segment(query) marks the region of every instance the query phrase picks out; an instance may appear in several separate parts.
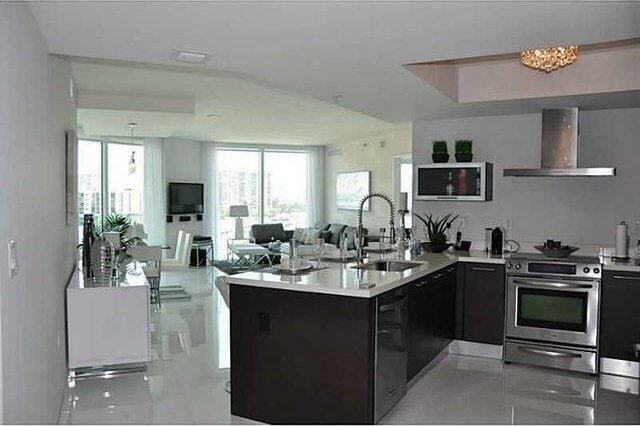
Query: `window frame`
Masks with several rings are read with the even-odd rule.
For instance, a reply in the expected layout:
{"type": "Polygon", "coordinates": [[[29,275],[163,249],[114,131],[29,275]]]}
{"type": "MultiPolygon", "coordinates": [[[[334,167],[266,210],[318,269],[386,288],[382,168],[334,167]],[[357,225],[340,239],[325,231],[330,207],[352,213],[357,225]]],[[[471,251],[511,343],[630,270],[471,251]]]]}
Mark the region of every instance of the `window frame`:
{"type": "Polygon", "coordinates": [[[91,142],[96,142],[101,144],[101,157],[100,161],[101,167],[101,212],[100,223],[103,223],[105,217],[109,215],[109,184],[108,180],[109,176],[108,161],[108,148],[109,144],[130,145],[139,145],[144,147],[144,140],[135,139],[127,141],[123,141],[86,137],[79,137],[78,142],[86,141],[91,142]]]}
{"type": "Polygon", "coordinates": [[[308,181],[309,177],[310,158],[311,152],[309,149],[303,147],[299,148],[284,146],[280,146],[276,145],[272,146],[250,145],[246,146],[241,146],[225,144],[218,144],[217,148],[218,152],[223,151],[227,151],[254,152],[259,154],[259,168],[258,172],[259,180],[259,199],[258,204],[259,208],[259,212],[258,216],[261,224],[265,223],[265,165],[265,153],[294,153],[298,154],[302,153],[307,155],[307,176],[305,177],[307,186],[310,185],[308,181]]]}

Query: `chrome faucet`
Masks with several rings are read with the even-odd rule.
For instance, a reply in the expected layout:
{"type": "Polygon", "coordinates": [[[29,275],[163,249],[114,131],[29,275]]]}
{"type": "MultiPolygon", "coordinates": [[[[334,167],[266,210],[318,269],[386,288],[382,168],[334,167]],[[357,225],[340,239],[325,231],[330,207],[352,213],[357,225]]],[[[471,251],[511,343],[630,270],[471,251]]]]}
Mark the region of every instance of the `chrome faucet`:
{"type": "Polygon", "coordinates": [[[356,244],[357,254],[357,259],[358,263],[361,263],[363,259],[364,233],[362,215],[363,213],[364,203],[371,198],[378,197],[387,201],[390,207],[390,228],[389,237],[391,245],[395,244],[395,225],[394,221],[395,215],[395,206],[393,201],[390,197],[383,193],[371,193],[362,198],[359,205],[358,212],[358,227],[356,239],[358,243],[356,244]]]}

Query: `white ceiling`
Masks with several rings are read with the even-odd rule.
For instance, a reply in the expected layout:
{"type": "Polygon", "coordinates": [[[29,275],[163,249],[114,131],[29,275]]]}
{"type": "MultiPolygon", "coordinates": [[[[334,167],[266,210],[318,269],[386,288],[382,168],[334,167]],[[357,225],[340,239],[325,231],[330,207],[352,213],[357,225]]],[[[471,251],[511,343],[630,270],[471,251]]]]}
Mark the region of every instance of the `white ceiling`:
{"type": "Polygon", "coordinates": [[[72,72],[82,107],[83,94],[116,94],[125,100],[127,96],[142,98],[148,95],[195,99],[195,113],[180,113],[151,111],[147,108],[126,109],[79,108],[78,113],[78,123],[85,135],[98,136],[121,136],[129,134],[128,122],[136,122],[135,135],[153,137],[171,137],[246,143],[293,144],[326,144],[393,129],[394,125],[334,104],[330,104],[308,97],[302,97],[267,88],[262,85],[239,78],[193,73],[79,62],[71,62],[72,72]],[[207,114],[218,114],[216,119],[207,118],[207,114]]]}
{"type": "MultiPolygon", "coordinates": [[[[238,73],[291,93],[298,93],[331,103],[335,95],[342,95],[341,105],[390,122],[404,122],[416,119],[533,109],[545,104],[547,99],[523,102],[459,105],[403,68],[402,64],[508,53],[534,47],[563,44],[584,44],[640,37],[640,3],[634,2],[275,2],[237,2],[32,2],[31,7],[53,53],[75,56],[161,64],[176,64],[171,58],[172,49],[187,49],[212,55],[211,60],[201,68],[238,73]]],[[[571,98],[578,106],[606,107],[624,101],[640,102],[638,96],[623,93],[616,95],[571,98]]]]}

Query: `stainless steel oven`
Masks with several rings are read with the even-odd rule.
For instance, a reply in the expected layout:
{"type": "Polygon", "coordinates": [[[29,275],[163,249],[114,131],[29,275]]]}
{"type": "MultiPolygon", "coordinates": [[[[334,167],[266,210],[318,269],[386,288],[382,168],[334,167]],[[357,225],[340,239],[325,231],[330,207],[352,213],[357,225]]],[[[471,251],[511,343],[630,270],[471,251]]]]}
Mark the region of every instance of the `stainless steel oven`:
{"type": "Polygon", "coordinates": [[[505,335],[505,360],[509,360],[581,371],[596,372],[598,333],[600,281],[601,270],[598,258],[582,257],[572,257],[561,260],[553,260],[530,255],[533,257],[513,257],[507,265],[507,304],[505,335]]]}

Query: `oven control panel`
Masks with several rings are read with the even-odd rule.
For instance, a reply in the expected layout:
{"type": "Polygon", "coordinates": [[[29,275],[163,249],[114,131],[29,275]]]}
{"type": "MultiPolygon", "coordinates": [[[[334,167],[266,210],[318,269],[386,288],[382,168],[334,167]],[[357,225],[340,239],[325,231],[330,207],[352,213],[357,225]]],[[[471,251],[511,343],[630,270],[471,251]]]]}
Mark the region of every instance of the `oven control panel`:
{"type": "Polygon", "coordinates": [[[515,257],[508,260],[506,264],[507,273],[523,275],[537,275],[597,279],[601,278],[601,265],[597,259],[588,258],[586,262],[579,259],[574,260],[570,259],[532,259],[515,257]]]}

